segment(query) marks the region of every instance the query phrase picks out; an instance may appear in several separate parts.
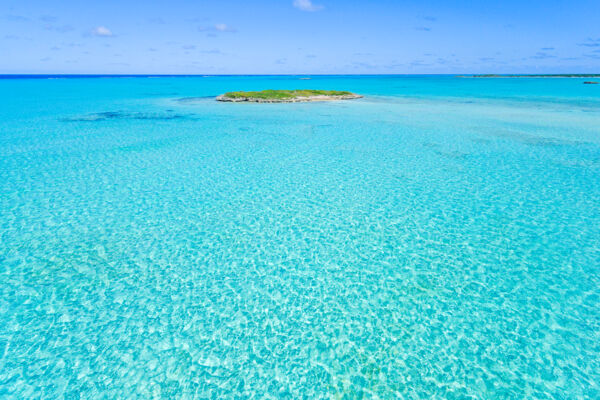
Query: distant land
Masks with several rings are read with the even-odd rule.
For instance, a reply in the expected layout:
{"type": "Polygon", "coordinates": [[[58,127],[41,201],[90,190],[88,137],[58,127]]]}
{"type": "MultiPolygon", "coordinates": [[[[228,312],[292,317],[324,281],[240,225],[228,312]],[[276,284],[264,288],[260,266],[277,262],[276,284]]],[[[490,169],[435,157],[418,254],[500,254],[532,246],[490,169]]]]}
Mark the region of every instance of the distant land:
{"type": "Polygon", "coordinates": [[[473,75],[457,75],[457,77],[464,78],[600,78],[600,74],[477,74],[473,75]]]}
{"type": "Polygon", "coordinates": [[[324,90],[316,90],[304,89],[302,90],[274,90],[252,91],[245,91],[229,92],[217,97],[216,100],[226,102],[245,102],[268,103],[312,102],[317,101],[326,101],[345,100],[361,98],[362,96],[346,91],[324,90]]]}

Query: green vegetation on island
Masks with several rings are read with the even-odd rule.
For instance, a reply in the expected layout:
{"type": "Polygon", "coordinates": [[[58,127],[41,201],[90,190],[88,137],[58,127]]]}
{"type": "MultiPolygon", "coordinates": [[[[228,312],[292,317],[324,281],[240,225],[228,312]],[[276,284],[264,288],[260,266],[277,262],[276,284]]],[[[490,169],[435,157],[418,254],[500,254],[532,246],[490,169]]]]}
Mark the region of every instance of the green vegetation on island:
{"type": "Polygon", "coordinates": [[[252,91],[239,91],[226,93],[217,97],[217,101],[238,102],[291,102],[314,101],[341,100],[360,98],[362,96],[354,94],[348,91],[326,90],[298,89],[300,90],[274,90],[252,91]]]}

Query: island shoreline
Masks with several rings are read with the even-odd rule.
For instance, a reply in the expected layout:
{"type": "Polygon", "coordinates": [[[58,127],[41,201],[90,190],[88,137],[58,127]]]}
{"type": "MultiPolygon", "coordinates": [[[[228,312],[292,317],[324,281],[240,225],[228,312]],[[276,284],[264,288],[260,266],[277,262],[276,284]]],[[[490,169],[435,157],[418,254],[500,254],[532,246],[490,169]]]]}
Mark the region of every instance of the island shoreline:
{"type": "Polygon", "coordinates": [[[363,98],[364,96],[359,95],[355,94],[350,95],[330,96],[316,96],[298,97],[286,99],[265,99],[248,97],[234,98],[230,98],[223,95],[217,96],[215,100],[222,102],[231,102],[238,103],[242,102],[261,103],[288,103],[311,102],[336,101],[343,100],[347,100],[363,98]]]}

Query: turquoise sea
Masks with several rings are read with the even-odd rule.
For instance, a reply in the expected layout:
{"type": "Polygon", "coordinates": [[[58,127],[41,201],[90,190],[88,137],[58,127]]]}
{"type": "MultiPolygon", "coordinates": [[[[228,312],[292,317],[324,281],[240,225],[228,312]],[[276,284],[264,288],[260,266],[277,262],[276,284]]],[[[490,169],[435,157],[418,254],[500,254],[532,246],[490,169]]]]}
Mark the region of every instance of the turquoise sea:
{"type": "Polygon", "coordinates": [[[583,85],[584,79],[534,78],[472,79],[443,76],[315,76],[306,81],[297,76],[113,77],[50,79],[0,79],[0,399],[600,399],[600,85],[583,85]],[[231,104],[215,102],[214,96],[230,90],[258,90],[268,88],[347,89],[366,96],[356,101],[294,104],[231,104]]]}

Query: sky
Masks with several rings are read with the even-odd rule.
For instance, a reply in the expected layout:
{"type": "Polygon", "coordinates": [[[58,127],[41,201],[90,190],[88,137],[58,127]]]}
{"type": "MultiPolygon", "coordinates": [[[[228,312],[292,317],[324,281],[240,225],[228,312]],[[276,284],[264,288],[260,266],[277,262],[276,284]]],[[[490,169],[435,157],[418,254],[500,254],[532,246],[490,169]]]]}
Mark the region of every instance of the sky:
{"type": "Polygon", "coordinates": [[[171,0],[167,1],[111,0],[96,1],[74,0],[0,0],[0,74],[443,74],[466,73],[600,73],[600,0],[495,0],[420,0],[171,0]]]}

